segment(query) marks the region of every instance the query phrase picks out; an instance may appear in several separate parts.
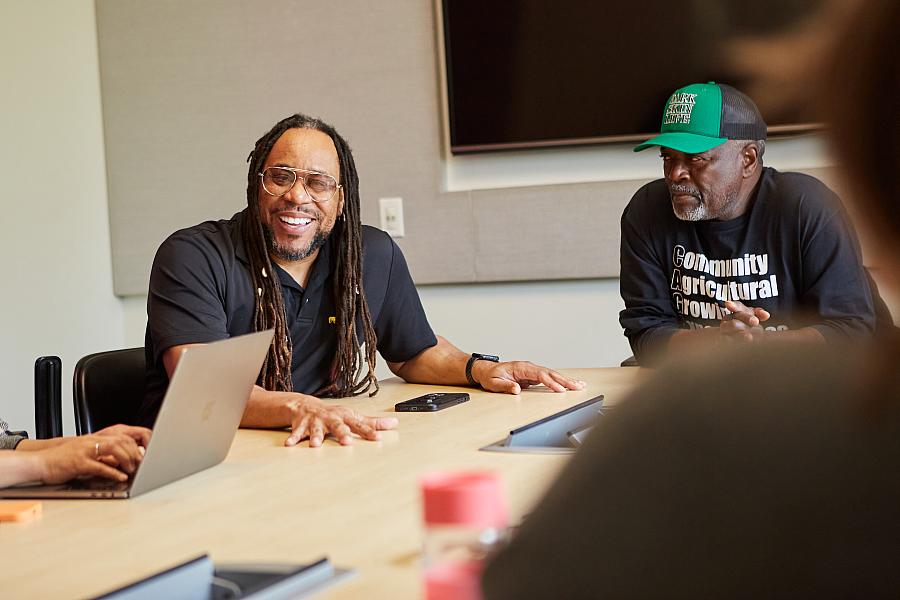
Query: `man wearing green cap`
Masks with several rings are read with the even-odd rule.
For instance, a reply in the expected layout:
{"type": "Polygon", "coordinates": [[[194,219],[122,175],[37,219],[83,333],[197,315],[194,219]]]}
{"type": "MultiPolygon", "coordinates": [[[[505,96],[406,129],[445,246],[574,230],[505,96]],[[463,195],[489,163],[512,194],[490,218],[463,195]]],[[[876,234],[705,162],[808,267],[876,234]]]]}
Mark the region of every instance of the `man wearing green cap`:
{"type": "Polygon", "coordinates": [[[639,363],[651,363],[668,349],[729,339],[752,342],[767,339],[819,342],[871,335],[875,321],[872,295],[854,232],[836,195],[817,179],[798,173],[781,173],[762,164],[768,128],[752,99],[726,84],[692,84],[674,92],[665,105],[660,134],[636,147],[635,151],[659,146],[665,177],[640,188],[622,214],[620,291],[626,305],[619,318],[639,363]]]}

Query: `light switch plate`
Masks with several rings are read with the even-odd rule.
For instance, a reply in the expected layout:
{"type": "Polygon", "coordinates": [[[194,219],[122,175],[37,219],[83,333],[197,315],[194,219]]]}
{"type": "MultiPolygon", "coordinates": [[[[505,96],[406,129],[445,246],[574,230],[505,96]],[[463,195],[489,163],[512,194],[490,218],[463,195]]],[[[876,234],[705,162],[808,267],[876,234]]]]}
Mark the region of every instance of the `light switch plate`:
{"type": "Polygon", "coordinates": [[[401,197],[383,197],[379,199],[380,215],[380,224],[382,229],[394,238],[402,238],[404,234],[403,201],[401,197]]]}

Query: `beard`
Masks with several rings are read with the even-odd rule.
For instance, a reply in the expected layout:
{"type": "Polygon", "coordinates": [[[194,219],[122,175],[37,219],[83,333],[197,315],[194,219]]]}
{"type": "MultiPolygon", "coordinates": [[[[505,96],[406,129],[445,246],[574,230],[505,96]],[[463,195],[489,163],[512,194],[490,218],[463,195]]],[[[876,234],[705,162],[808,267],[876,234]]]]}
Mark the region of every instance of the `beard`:
{"type": "Polygon", "coordinates": [[[669,185],[670,199],[674,200],[674,195],[684,194],[692,196],[698,201],[695,206],[684,208],[680,207],[673,202],[673,211],[677,218],[684,221],[696,222],[708,219],[709,215],[708,207],[702,195],[698,189],[691,186],[676,184],[669,185]]]}
{"type": "Polygon", "coordinates": [[[262,223],[265,240],[270,255],[287,262],[293,262],[306,259],[320,249],[325,243],[330,235],[331,231],[324,231],[317,229],[313,238],[305,248],[293,248],[281,244],[275,239],[273,229],[266,223],[262,223]]]}
{"type": "Polygon", "coordinates": [[[704,204],[702,200],[698,198],[698,202],[696,206],[684,209],[673,206],[673,211],[677,218],[683,221],[694,222],[702,221],[708,219],[708,210],[706,204],[704,204]]]}
{"type": "Polygon", "coordinates": [[[687,207],[678,206],[673,202],[673,211],[677,218],[683,221],[694,222],[709,220],[719,220],[728,215],[739,195],[738,190],[724,192],[721,196],[711,196],[703,193],[697,188],[687,185],[673,184],[669,186],[670,200],[676,195],[686,194],[694,197],[697,201],[695,205],[687,207]]]}

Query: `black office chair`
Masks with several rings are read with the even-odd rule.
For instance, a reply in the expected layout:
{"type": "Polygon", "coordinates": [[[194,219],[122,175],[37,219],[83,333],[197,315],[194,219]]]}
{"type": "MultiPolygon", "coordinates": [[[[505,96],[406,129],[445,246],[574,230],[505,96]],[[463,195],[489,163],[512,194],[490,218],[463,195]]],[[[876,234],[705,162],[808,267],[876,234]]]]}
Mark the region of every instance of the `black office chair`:
{"type": "Polygon", "coordinates": [[[121,423],[135,425],[138,411],[145,394],[145,360],[144,347],[136,348],[108,351],[89,355],[82,358],[75,366],[73,399],[76,429],[78,435],[94,432],[108,426],[121,423]]]}
{"type": "Polygon", "coordinates": [[[636,367],[640,366],[638,361],[635,356],[632,355],[621,362],[620,365],[622,367],[636,367]]]}

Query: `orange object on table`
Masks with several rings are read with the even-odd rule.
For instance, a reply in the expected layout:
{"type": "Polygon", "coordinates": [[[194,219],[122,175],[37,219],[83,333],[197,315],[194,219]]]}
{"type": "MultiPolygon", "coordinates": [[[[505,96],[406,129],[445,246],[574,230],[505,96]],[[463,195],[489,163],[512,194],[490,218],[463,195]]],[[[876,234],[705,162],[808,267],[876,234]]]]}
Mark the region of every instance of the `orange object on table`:
{"type": "Polygon", "coordinates": [[[23,500],[21,501],[0,501],[0,521],[9,521],[22,522],[40,516],[42,511],[42,501],[23,500]]]}

